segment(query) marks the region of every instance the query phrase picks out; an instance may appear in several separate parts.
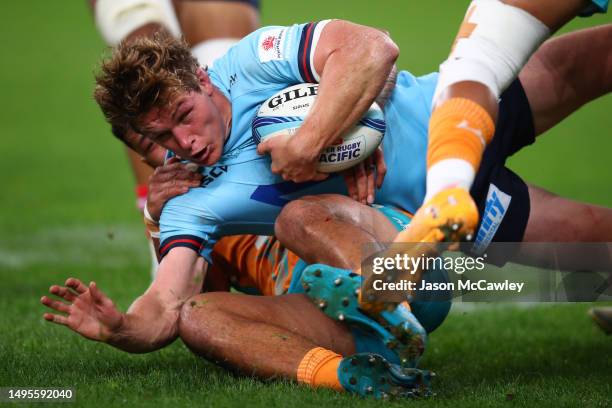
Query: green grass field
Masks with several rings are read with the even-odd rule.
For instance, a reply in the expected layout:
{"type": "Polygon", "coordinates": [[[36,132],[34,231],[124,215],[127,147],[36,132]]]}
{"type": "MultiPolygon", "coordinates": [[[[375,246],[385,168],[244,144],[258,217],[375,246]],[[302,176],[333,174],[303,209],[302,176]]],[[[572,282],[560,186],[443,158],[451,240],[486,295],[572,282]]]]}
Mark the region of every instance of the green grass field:
{"type": "MultiPolygon", "coordinates": [[[[2,42],[0,73],[2,138],[0,168],[3,177],[0,204],[0,386],[75,387],[79,406],[375,406],[383,403],[325,391],[314,391],[288,383],[268,383],[236,377],[194,356],[179,342],[159,352],[146,355],[130,355],[82,339],[67,330],[44,322],[39,299],[51,284],[63,282],[69,275],[97,282],[124,311],[149,282],[148,254],[139,217],[134,207],[131,175],[121,146],[113,139],[92,99],[92,73],[103,48],[84,0],[63,2],[37,0],[25,2],[0,2],[0,35],[2,42]]],[[[437,406],[612,406],[612,339],[599,332],[585,315],[590,303],[529,308],[501,306],[454,310],[443,326],[431,336],[423,366],[438,372],[434,398],[409,404],[437,406]]],[[[290,2],[264,0],[262,24],[286,24],[330,17],[343,18],[388,29],[401,48],[399,67],[421,74],[434,70],[444,57],[468,2],[451,0],[378,2],[361,1],[329,1],[290,2]]],[[[608,96],[585,107],[512,160],[510,165],[529,181],[573,198],[612,207],[612,168],[609,157],[612,150],[612,97],[608,96]]],[[[571,23],[569,30],[610,21],[609,15],[571,23]]],[[[384,403],[395,407],[408,402],[384,403]]]]}

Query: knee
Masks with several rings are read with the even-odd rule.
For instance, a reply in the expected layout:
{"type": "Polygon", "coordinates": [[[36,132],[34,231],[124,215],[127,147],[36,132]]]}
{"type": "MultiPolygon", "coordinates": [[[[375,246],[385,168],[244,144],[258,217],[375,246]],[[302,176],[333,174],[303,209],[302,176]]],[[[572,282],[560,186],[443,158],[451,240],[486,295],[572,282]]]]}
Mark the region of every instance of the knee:
{"type": "Polygon", "coordinates": [[[285,243],[297,234],[303,237],[309,223],[332,215],[327,206],[323,205],[321,201],[323,198],[320,196],[304,196],[285,205],[275,222],[275,235],[281,242],[285,243]]]}
{"type": "Polygon", "coordinates": [[[192,297],[185,302],[181,308],[179,317],[178,332],[179,336],[187,346],[194,351],[204,348],[203,345],[210,343],[212,339],[213,328],[216,321],[220,319],[223,312],[217,299],[214,292],[198,294],[192,297]]]}

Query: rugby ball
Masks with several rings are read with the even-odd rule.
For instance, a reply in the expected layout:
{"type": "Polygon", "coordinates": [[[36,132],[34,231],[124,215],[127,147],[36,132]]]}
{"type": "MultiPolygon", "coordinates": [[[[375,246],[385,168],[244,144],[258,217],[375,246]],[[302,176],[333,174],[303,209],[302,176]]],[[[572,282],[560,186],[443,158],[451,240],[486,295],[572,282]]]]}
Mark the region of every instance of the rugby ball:
{"type": "MultiPolygon", "coordinates": [[[[308,83],[303,83],[286,88],[272,96],[261,105],[252,123],[252,132],[254,140],[258,144],[266,139],[284,134],[294,135],[304,121],[316,99],[318,90],[318,84],[308,83]]],[[[345,170],[364,160],[373,153],[382,141],[386,127],[382,109],[374,102],[361,120],[339,140],[324,150],[320,155],[318,168],[319,172],[330,173],[345,170]]]]}

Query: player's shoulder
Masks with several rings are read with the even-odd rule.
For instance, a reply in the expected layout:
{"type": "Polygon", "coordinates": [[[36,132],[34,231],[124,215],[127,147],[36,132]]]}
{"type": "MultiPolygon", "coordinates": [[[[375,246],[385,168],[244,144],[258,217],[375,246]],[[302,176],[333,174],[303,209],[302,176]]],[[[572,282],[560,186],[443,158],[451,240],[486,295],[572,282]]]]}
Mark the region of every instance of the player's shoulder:
{"type": "Polygon", "coordinates": [[[160,222],[162,226],[165,224],[176,228],[180,224],[191,224],[195,225],[206,224],[215,224],[218,218],[215,214],[214,208],[216,205],[215,197],[204,187],[192,188],[186,193],[174,197],[167,201],[162,211],[160,222]]]}
{"type": "Polygon", "coordinates": [[[251,33],[240,42],[236,48],[234,57],[238,59],[241,63],[251,63],[264,64],[287,60],[292,54],[293,45],[298,39],[301,24],[294,24],[287,26],[272,25],[263,27],[251,33]],[[244,57],[245,61],[241,61],[244,57]]]}
{"type": "Polygon", "coordinates": [[[238,95],[249,92],[265,83],[274,82],[275,76],[268,71],[265,66],[275,66],[279,63],[281,67],[289,60],[289,56],[293,48],[290,43],[295,41],[297,26],[265,26],[249,34],[232,47],[225,55],[217,60],[209,71],[213,83],[223,90],[227,97],[238,95]]]}

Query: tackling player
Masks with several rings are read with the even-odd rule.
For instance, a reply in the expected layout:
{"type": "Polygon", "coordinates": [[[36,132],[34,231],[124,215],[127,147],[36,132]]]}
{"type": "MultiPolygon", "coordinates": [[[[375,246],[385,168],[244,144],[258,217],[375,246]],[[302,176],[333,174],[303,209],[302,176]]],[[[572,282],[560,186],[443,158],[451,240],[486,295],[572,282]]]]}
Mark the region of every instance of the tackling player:
{"type": "MultiPolygon", "coordinates": [[[[416,350],[408,350],[409,341],[405,338],[398,338],[386,332],[387,340],[398,343],[394,348],[389,348],[376,336],[362,329],[385,332],[384,328],[362,315],[358,316],[364,321],[332,341],[358,353],[368,353],[350,357],[343,365],[343,359],[336,353],[317,344],[302,357],[298,364],[295,378],[312,386],[328,386],[340,390],[345,389],[381,397],[385,393],[399,395],[426,393],[429,374],[415,370],[397,369],[393,376],[386,370],[382,356],[388,361],[399,363],[401,358],[409,357],[418,359],[423,350],[424,338],[414,333],[424,333],[419,320],[430,333],[444,320],[450,307],[450,301],[421,302],[411,304],[418,321],[413,319],[407,309],[404,313],[406,329],[410,330],[416,350]],[[387,385],[364,383],[364,378],[379,380],[382,376],[390,381],[387,385]],[[354,369],[346,368],[364,364],[359,370],[359,386],[354,369]],[[341,366],[346,370],[337,370],[341,366]]],[[[211,348],[221,349],[223,354],[232,357],[224,365],[231,369],[249,372],[251,366],[238,358],[245,345],[235,341],[236,349],[227,344],[221,345],[216,333],[222,332],[236,338],[242,338],[243,330],[254,331],[249,341],[269,342],[265,334],[272,329],[267,327],[273,323],[276,336],[285,339],[284,347],[293,348],[296,328],[292,326],[291,331],[278,326],[279,320],[286,321],[292,316],[291,310],[301,304],[297,298],[280,297],[275,300],[259,302],[248,296],[214,294],[192,299],[181,315],[179,334],[189,347],[197,353],[218,361],[222,352],[211,352],[211,348]],[[252,314],[252,310],[263,311],[265,306],[265,316],[252,314]],[[261,332],[252,330],[252,326],[260,328],[261,332]],[[243,318],[252,321],[242,323],[243,318]]],[[[294,254],[283,247],[274,237],[243,235],[221,238],[212,251],[213,262],[205,275],[203,290],[208,291],[228,291],[231,286],[243,292],[272,296],[304,292],[301,282],[301,275],[307,265],[294,254]]],[[[131,149],[142,155],[150,165],[157,168],[150,181],[148,206],[150,218],[157,219],[163,205],[167,200],[200,184],[201,180],[198,173],[189,170],[189,166],[172,159],[161,167],[166,150],[133,133],[121,140],[131,149]]],[[[67,287],[52,286],[49,292],[71,303],[67,306],[44,296],[41,302],[56,311],[68,313],[67,321],[51,314],[44,315],[47,320],[61,323],[66,321],[69,328],[91,339],[87,321],[105,325],[105,319],[116,312],[110,305],[110,300],[92,287],[79,294],[80,282],[71,279],[67,287]],[[84,309],[92,300],[92,296],[100,297],[97,303],[106,305],[98,313],[84,309]],[[74,322],[80,316],[82,321],[74,322]],[[78,291],[73,293],[70,287],[78,291]]],[[[328,326],[323,315],[305,309],[304,314],[310,318],[310,325],[317,328],[297,335],[302,336],[312,332],[319,333],[328,326]]],[[[380,210],[400,229],[410,220],[401,213],[388,208],[380,210]]],[[[265,372],[274,372],[284,365],[276,357],[264,364],[265,372]]],[[[446,278],[445,274],[437,273],[435,280],[439,281],[446,278]]],[[[348,267],[357,267],[359,258],[352,260],[348,267]]],[[[151,235],[156,236],[155,225],[149,224],[151,235]]],[[[328,335],[337,335],[338,328],[328,335]]],[[[321,333],[317,338],[326,339],[321,333]]],[[[101,336],[93,340],[105,340],[101,336]]]]}
{"type": "MultiPolygon", "coordinates": [[[[486,148],[491,142],[495,133],[501,94],[515,79],[530,57],[543,41],[577,15],[587,16],[597,12],[606,12],[609,0],[473,0],[452,46],[450,57],[440,66],[440,76],[432,102],[433,112],[430,120],[427,159],[427,178],[426,193],[423,206],[416,214],[412,226],[397,236],[396,242],[408,242],[452,240],[461,240],[472,235],[478,224],[478,211],[474,201],[474,183],[486,148]],[[451,226],[459,230],[452,234],[444,233],[451,226]]],[[[476,247],[484,245],[480,233],[476,238],[476,247]]],[[[568,113],[577,107],[570,105],[565,108],[568,113]]],[[[547,127],[536,128],[537,133],[543,132],[547,127]]]]}
{"type": "MultiPolygon", "coordinates": [[[[300,196],[344,191],[344,183],[336,177],[317,183],[292,184],[269,172],[270,158],[257,155],[251,135],[251,120],[260,103],[291,83],[320,79],[319,96],[304,124],[292,138],[280,136],[262,143],[260,151],[270,150],[283,153],[282,161],[304,164],[304,158],[318,157],[322,145],[333,141],[359,117],[381,90],[397,56],[397,47],[381,31],[341,21],[324,22],[288,27],[267,27],[249,35],[220,60],[210,72],[200,69],[180,43],[164,36],[120,47],[104,65],[96,91],[96,98],[110,123],[133,127],[146,137],[201,166],[204,185],[170,201],[164,209],[161,220],[163,265],[169,270],[176,270],[200,262],[199,256],[209,259],[212,246],[219,237],[241,233],[271,233],[274,220],[284,204],[300,196]],[[141,86],[138,77],[151,75],[152,80],[141,86]],[[357,67],[347,73],[346,65],[357,67]]],[[[608,41],[611,25],[554,39],[523,73],[522,82],[516,82],[504,93],[497,137],[489,152],[486,166],[482,166],[477,185],[483,210],[488,189],[494,188],[495,207],[504,209],[503,222],[484,232],[486,240],[521,241],[529,218],[529,203],[540,200],[548,216],[559,214],[558,203],[539,190],[530,195],[524,182],[503,166],[507,157],[535,139],[536,131],[545,122],[551,127],[569,113],[560,107],[577,107],[609,91],[611,87],[608,41]],[[576,58],[566,59],[567,49],[576,49],[576,58]],[[565,98],[553,98],[560,90],[565,91],[565,98]],[[555,75],[551,76],[549,66],[556,66],[555,75]]],[[[437,79],[435,74],[417,78],[403,71],[385,109],[387,131],[384,148],[390,171],[378,195],[379,202],[414,211],[422,204],[425,187],[426,132],[432,98],[437,79]]],[[[588,212],[585,240],[598,240],[610,233],[610,210],[565,201],[564,210],[588,212]]],[[[551,240],[558,239],[564,223],[556,223],[557,230],[548,225],[535,231],[551,240]]],[[[371,219],[376,219],[375,210],[368,209],[371,219]]]]}
{"type": "MultiPolygon", "coordinates": [[[[88,0],[94,15],[97,29],[107,44],[114,47],[123,40],[130,41],[143,36],[151,36],[160,30],[164,30],[177,37],[184,35],[186,40],[191,46],[192,52],[202,66],[212,66],[213,62],[243,37],[257,28],[259,24],[259,0],[241,0],[237,1],[215,0],[177,1],[167,0],[88,0]]],[[[128,149],[127,154],[136,180],[137,207],[143,212],[147,193],[147,182],[152,173],[153,169],[145,164],[132,150],[128,149]]],[[[132,130],[113,127],[113,132],[126,133],[132,130]]],[[[153,258],[152,271],[153,276],[157,268],[157,261],[153,258]]]]}
{"type": "MultiPolygon", "coordinates": [[[[587,206],[559,198],[541,189],[528,188],[513,172],[498,164],[523,147],[535,141],[535,136],[546,131],[585,103],[609,92],[611,87],[612,70],[608,61],[610,26],[602,26],[588,32],[583,31],[552,40],[531,59],[530,63],[521,73],[522,92],[516,82],[502,95],[500,103],[507,108],[512,105],[525,104],[526,108],[517,117],[501,112],[497,122],[496,137],[484,153],[483,160],[470,191],[473,199],[463,190],[454,189],[452,196],[444,195],[435,200],[437,208],[419,212],[426,217],[427,222],[417,221],[395,238],[402,242],[433,241],[464,238],[468,232],[475,237],[474,252],[483,252],[491,241],[557,241],[587,240],[600,241],[610,238],[600,222],[608,219],[608,211],[599,207],[587,206]],[[436,225],[446,225],[449,219],[455,220],[442,231],[436,225]],[[480,213],[485,221],[476,232],[480,213]],[[586,218],[585,224],[577,221],[576,213],[586,218]],[[581,232],[580,236],[574,235],[575,227],[581,232]],[[420,238],[410,239],[406,237],[415,234],[420,238]],[[595,67],[592,63],[593,59],[599,60],[595,67]],[[507,125],[511,132],[503,130],[507,125]],[[524,127],[516,128],[522,122],[524,127]]],[[[301,143],[279,139],[267,141],[260,146],[260,152],[269,152],[272,156],[272,168],[287,178],[298,180],[310,180],[318,156],[309,151],[311,146],[327,145],[326,135],[334,133],[328,129],[320,136],[316,130],[304,126],[293,139],[302,139],[301,143]],[[290,145],[301,145],[299,150],[290,145]]],[[[403,182],[408,186],[401,187],[400,172],[388,172],[386,185],[394,184],[396,191],[416,186],[427,191],[428,185],[407,177],[403,182]]],[[[413,146],[405,146],[405,157],[385,149],[387,161],[395,154],[398,162],[423,163],[412,158],[413,146]]],[[[411,105],[403,111],[407,118],[415,113],[411,105]]],[[[416,207],[400,205],[414,212],[422,206],[422,200],[416,207]]],[[[454,154],[464,150],[449,150],[454,154]]],[[[454,172],[459,178],[463,172],[454,172]]],[[[389,147],[388,136],[384,143],[389,147]]],[[[429,137],[424,143],[432,143],[429,137]]],[[[418,151],[426,157],[427,152],[418,151]]],[[[419,273],[412,276],[418,279],[419,273]]]]}
{"type": "MultiPolygon", "coordinates": [[[[162,259],[158,276],[146,293],[136,301],[124,318],[117,317],[108,322],[116,332],[105,331],[113,345],[128,350],[150,350],[161,346],[177,335],[176,318],[183,305],[194,308],[200,299],[187,300],[201,286],[204,258],[210,259],[214,241],[224,235],[270,230],[281,207],[290,200],[305,194],[342,191],[344,183],[335,177],[322,183],[295,185],[269,173],[270,158],[257,155],[251,136],[250,120],[259,104],[291,83],[320,78],[320,96],[302,130],[320,129],[331,141],[361,115],[380,91],[397,56],[397,49],[384,34],[376,30],[342,21],[332,21],[288,27],[267,27],[250,35],[216,63],[210,74],[199,68],[182,43],[161,36],[154,41],[141,40],[128,47],[119,47],[113,58],[104,65],[96,96],[110,122],[122,126],[130,125],[146,136],[201,166],[203,186],[171,200],[162,213],[162,259]],[[145,84],[124,83],[120,80],[139,77],[127,75],[133,68],[156,79],[145,84]],[[347,72],[346,66],[356,67],[347,72]]],[[[386,108],[388,130],[384,147],[395,181],[386,178],[378,197],[391,203],[399,202],[402,209],[414,210],[421,204],[424,193],[426,131],[430,105],[436,81],[436,74],[417,78],[403,71],[386,108]],[[408,175],[413,181],[409,190],[404,183],[408,175]]],[[[509,135],[524,132],[527,139],[534,137],[532,112],[537,122],[546,106],[553,109],[557,100],[531,106],[522,85],[518,83],[506,94],[504,108],[506,119],[500,128],[508,135],[498,139],[503,147],[489,169],[504,173],[503,161],[515,145],[505,146],[509,135]]],[[[291,141],[281,137],[271,140],[296,152],[319,153],[316,145],[306,143],[296,135],[291,141]]],[[[302,343],[300,351],[287,360],[284,373],[294,376],[297,362],[306,361],[309,343],[302,343]]],[[[585,85],[581,90],[585,93],[591,83],[600,93],[610,89],[600,79],[585,76],[585,85]]],[[[604,55],[594,41],[608,31],[590,31],[591,52],[600,59],[604,55]]],[[[253,344],[247,355],[255,357],[252,363],[266,364],[258,358],[270,355],[253,344]]],[[[492,173],[483,173],[483,185],[487,186],[492,173]]],[[[318,363],[340,360],[329,354],[318,363]]],[[[199,332],[203,339],[216,340],[205,332],[199,332]]],[[[261,310],[244,311],[261,317],[261,310]]],[[[90,285],[94,297],[98,298],[95,285],[90,285]]],[[[373,218],[376,210],[364,206],[373,218]]],[[[548,73],[540,68],[529,74],[548,73]]],[[[520,209],[524,202],[511,200],[520,209]]],[[[300,313],[288,307],[288,313],[300,313]]],[[[242,316],[238,311],[232,310],[231,314],[242,316]]],[[[191,332],[198,334],[199,324],[191,332]]],[[[339,288],[350,287],[340,282],[339,288]]]]}

